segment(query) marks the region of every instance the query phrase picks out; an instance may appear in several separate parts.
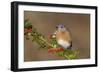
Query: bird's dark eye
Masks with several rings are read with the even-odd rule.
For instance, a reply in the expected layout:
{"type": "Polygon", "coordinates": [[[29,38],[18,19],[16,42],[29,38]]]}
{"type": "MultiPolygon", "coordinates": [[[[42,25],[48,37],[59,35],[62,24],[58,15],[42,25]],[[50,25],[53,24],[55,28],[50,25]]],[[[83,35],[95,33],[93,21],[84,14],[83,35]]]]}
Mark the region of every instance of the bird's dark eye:
{"type": "Polygon", "coordinates": [[[61,28],[64,28],[64,26],[61,26],[61,28]]]}
{"type": "Polygon", "coordinates": [[[60,27],[63,28],[63,26],[60,27]]]}

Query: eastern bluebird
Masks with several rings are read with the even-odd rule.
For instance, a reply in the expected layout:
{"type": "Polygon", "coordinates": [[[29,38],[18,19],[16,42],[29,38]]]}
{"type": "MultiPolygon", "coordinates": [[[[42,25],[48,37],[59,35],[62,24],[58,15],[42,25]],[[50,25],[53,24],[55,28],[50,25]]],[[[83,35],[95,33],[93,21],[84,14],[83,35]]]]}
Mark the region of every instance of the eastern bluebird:
{"type": "Polygon", "coordinates": [[[67,30],[63,24],[59,24],[57,27],[57,29],[55,33],[56,38],[58,45],[59,45],[65,49],[71,49],[72,45],[72,41],[70,33],[68,30],[68,28],[67,30]]]}

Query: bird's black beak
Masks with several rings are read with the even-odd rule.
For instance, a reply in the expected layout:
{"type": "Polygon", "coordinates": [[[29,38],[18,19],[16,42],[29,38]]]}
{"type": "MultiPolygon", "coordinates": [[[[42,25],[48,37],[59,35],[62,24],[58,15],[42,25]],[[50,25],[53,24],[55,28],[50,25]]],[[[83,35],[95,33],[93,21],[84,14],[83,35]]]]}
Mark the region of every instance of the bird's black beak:
{"type": "Polygon", "coordinates": [[[58,28],[58,26],[55,27],[58,28]]]}

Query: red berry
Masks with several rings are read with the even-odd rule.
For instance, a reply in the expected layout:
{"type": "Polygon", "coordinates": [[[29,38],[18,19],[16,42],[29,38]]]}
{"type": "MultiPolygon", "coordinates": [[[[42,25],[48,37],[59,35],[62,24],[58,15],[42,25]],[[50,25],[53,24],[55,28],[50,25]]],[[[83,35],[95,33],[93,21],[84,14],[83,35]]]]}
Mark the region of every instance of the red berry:
{"type": "Polygon", "coordinates": [[[28,29],[27,32],[32,32],[32,29],[28,29]]]}

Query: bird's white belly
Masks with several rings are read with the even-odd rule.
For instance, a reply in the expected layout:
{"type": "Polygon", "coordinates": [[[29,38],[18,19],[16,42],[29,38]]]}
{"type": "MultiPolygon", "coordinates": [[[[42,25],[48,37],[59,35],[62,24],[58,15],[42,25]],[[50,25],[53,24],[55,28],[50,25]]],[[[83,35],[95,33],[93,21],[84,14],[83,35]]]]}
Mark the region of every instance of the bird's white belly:
{"type": "Polygon", "coordinates": [[[66,49],[70,46],[70,43],[66,41],[60,39],[60,40],[57,41],[59,45],[66,49]]]}

